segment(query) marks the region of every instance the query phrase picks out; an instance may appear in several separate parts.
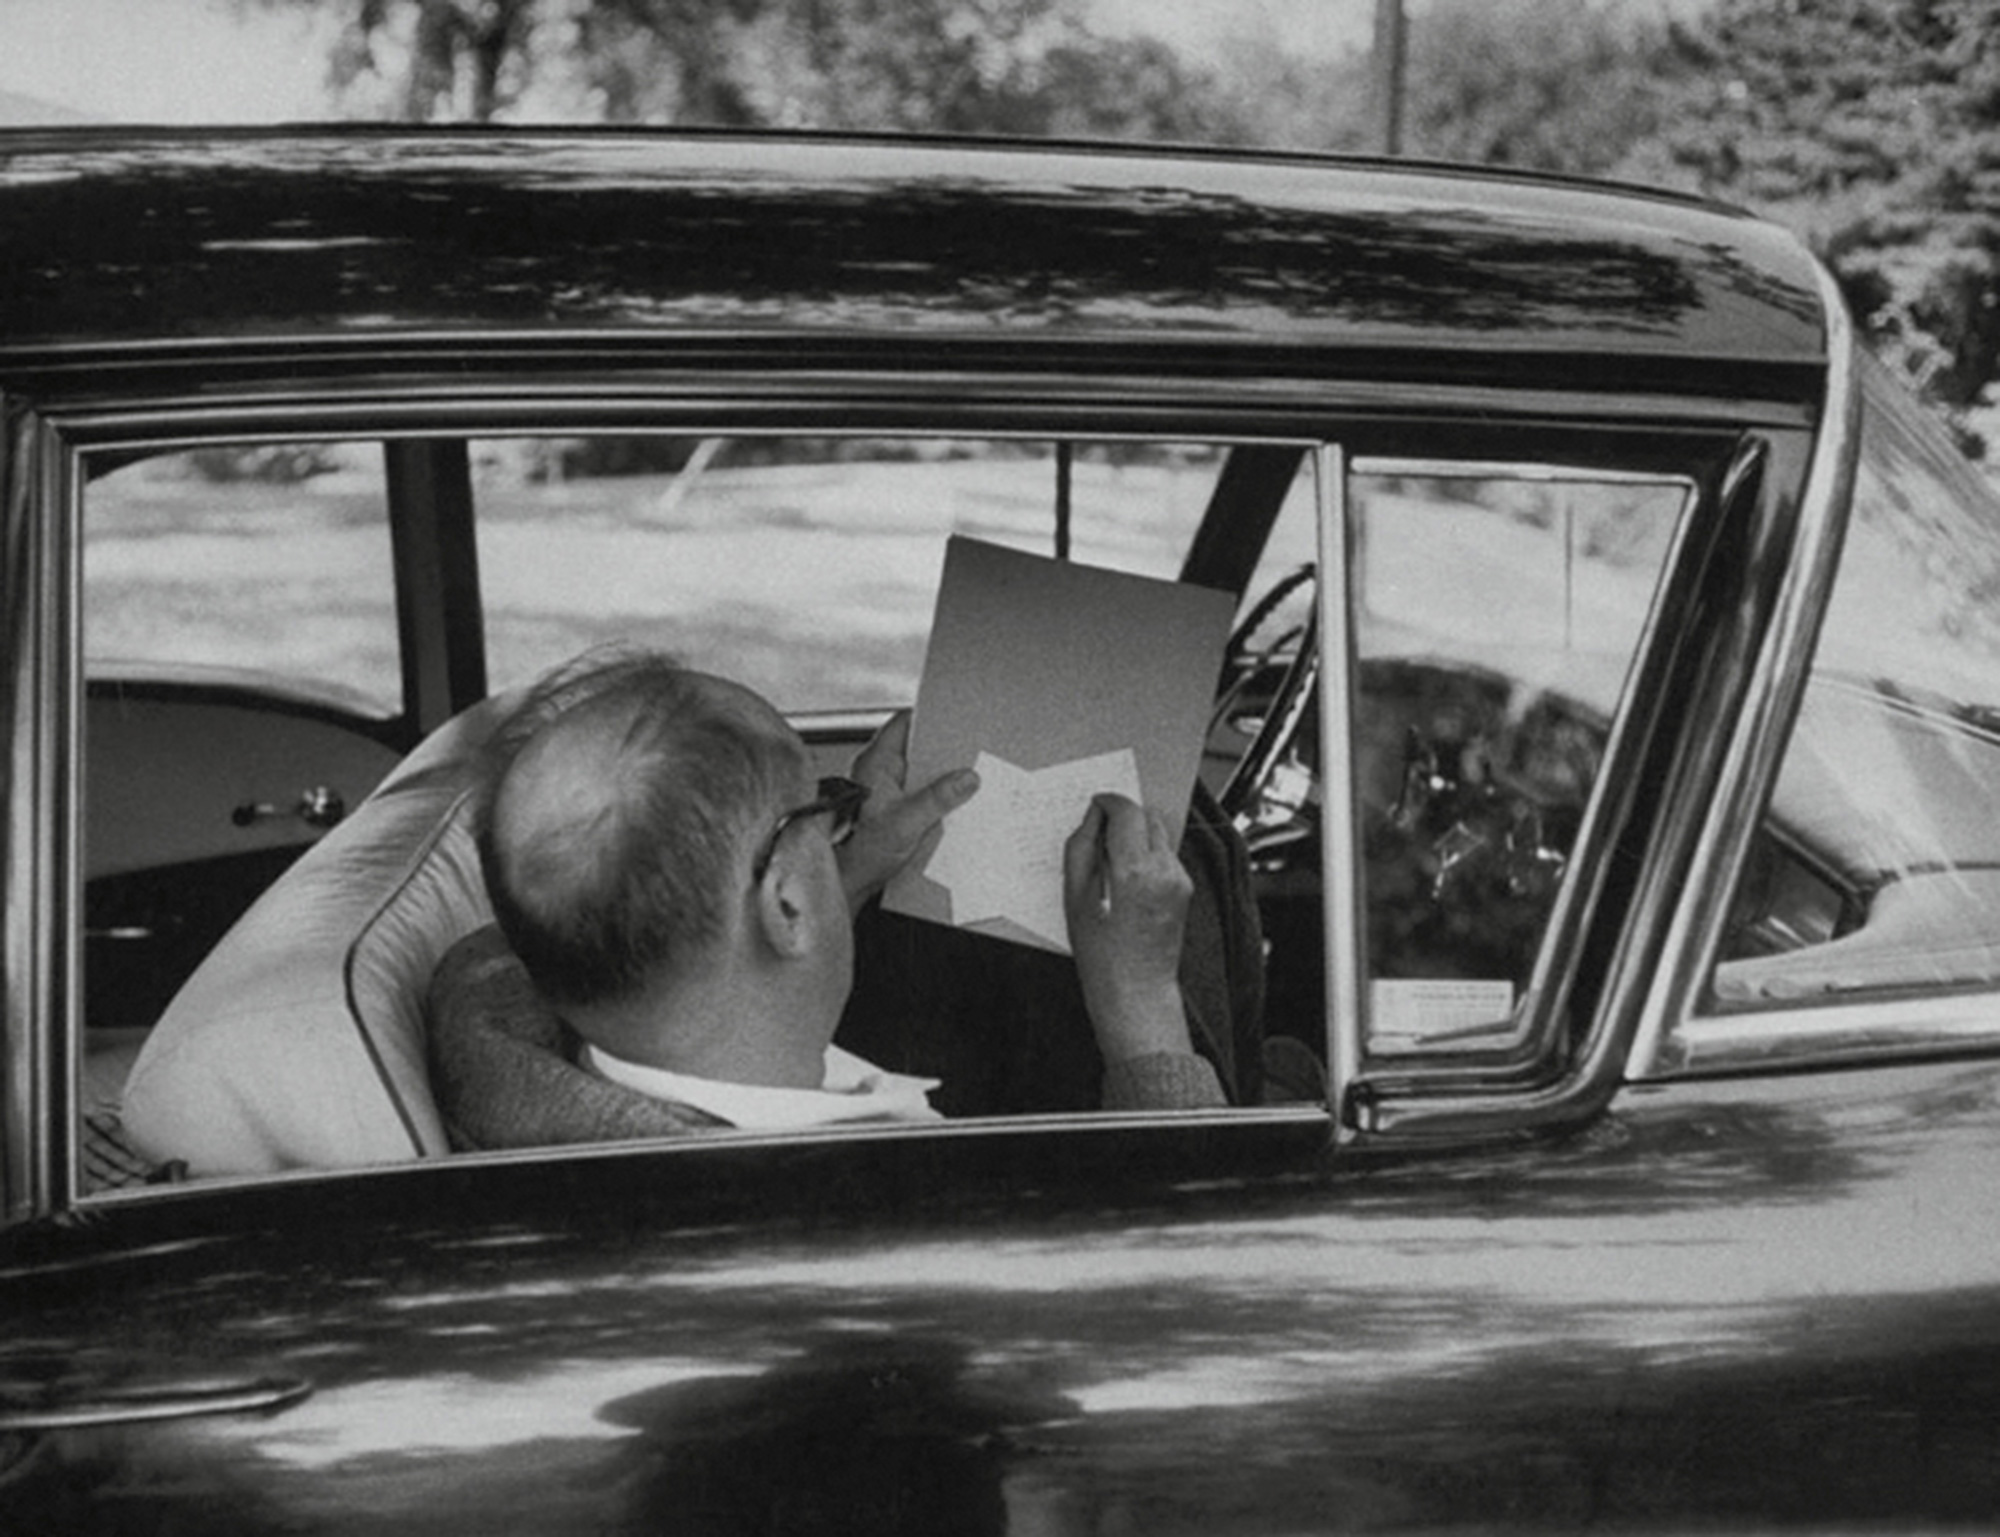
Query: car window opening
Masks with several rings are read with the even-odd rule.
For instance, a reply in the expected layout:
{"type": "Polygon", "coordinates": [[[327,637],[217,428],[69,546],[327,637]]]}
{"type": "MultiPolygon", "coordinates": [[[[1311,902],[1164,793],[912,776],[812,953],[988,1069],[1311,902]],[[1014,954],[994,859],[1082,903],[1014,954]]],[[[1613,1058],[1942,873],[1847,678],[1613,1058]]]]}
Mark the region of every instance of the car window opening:
{"type": "MultiPolygon", "coordinates": [[[[179,739],[210,720],[189,662],[164,675],[153,717],[92,708],[89,843],[103,855],[91,878],[86,1000],[93,1110],[94,1144],[106,1126],[201,1173],[345,1164],[444,1152],[462,1138],[438,1108],[424,994],[457,939],[491,921],[471,838],[473,769],[521,690],[553,663],[609,642],[641,645],[754,689],[802,726],[814,762],[840,772],[889,708],[912,698],[944,535],[958,532],[1033,549],[1034,474],[1053,479],[1059,556],[1160,580],[1179,577],[1199,539],[1227,528],[1226,447],[1194,443],[738,437],[484,438],[468,445],[478,580],[496,694],[430,734],[405,761],[371,756],[364,775],[331,770],[373,729],[365,711],[326,697],[304,718],[280,705],[332,675],[394,691],[393,609],[411,604],[412,569],[347,559],[354,519],[327,500],[376,456],[362,444],[201,449],[203,482],[267,510],[219,525],[207,499],[157,495],[179,473],[171,460],[143,460],[108,478],[146,491],[90,498],[86,510],[86,635],[114,601],[125,629],[173,637],[204,573],[240,609],[259,564],[317,529],[330,541],[290,607],[291,647],[244,680],[243,747],[229,749],[231,775],[332,783],[301,803],[347,808],[332,834],[274,790],[231,787],[232,809],[254,793],[268,855],[252,870],[207,807],[206,788],[193,773],[150,812],[115,783],[114,762],[141,762],[151,738],[179,739]],[[264,1098],[266,1119],[287,1124],[281,1148],[252,1126],[225,1130],[229,1084],[177,1069],[159,1040],[189,1033],[231,1046],[225,1071],[264,1098]],[[117,907],[128,864],[149,883],[159,920],[128,921],[117,907]],[[315,1099],[340,1104],[345,1127],[313,1126],[315,1099]],[[302,957],[294,941],[303,928],[342,939],[302,957]],[[177,552],[172,566],[142,559],[148,537],[177,552]],[[171,821],[188,831],[171,846],[144,842],[171,821]]],[[[1279,838],[1253,856],[1213,793],[1228,782],[1257,722],[1222,710],[1211,723],[1182,860],[1194,877],[1190,1042],[1230,1103],[1310,1103],[1324,1098],[1324,1040],[1314,976],[1323,969],[1315,841],[1279,838]]],[[[975,1115],[1203,1102],[1169,1077],[1112,1097],[1068,960],[982,940],[925,967],[908,964],[915,940],[869,913],[856,933],[856,998],[841,1031],[871,1064],[941,1075],[946,1113],[975,1115]],[[996,1011],[1014,1022],[1013,1058],[995,1062],[975,1016],[996,1011]],[[927,1057],[904,1040],[920,1017],[963,1020],[927,1057]]],[[[92,644],[92,697],[131,698],[119,647],[92,644]]],[[[1312,548],[1314,504],[1289,497],[1280,543],[1312,548]]],[[[576,1054],[547,1010],[505,1028],[576,1054]]],[[[1243,509],[1244,523],[1271,529],[1271,513],[1243,509]]]]}
{"type": "MultiPolygon", "coordinates": [[[[490,1145],[437,1095],[441,1070],[457,1103],[485,1068],[461,1054],[440,1064],[431,979],[494,916],[473,843],[475,770],[522,693],[553,667],[611,643],[648,650],[748,688],[799,727],[816,775],[848,773],[873,729],[914,698],[947,534],[1045,551],[1052,485],[1057,558],[1241,593],[1223,654],[1182,861],[1192,876],[1188,1041],[1232,1104],[1314,1104],[1327,1096],[1327,954],[1316,609],[1320,517],[1312,461],[1295,449],[1142,441],[747,436],[478,438],[466,445],[480,620],[495,693],[434,732],[403,762],[375,750],[333,838],[275,791],[255,790],[266,853],[253,865],[191,804],[168,822],[210,830],[155,851],[109,769],[206,720],[195,685],[170,676],[153,718],[93,710],[87,1005],[95,1106],[123,1100],[143,1144],[171,1157],[199,1124],[217,1169],[346,1164],[490,1145]],[[228,1072],[298,1109],[282,1152],[255,1129],[216,1138],[215,1093],[145,1049],[159,1019],[232,1044],[228,1072]],[[314,1132],[299,1063],[324,1048],[313,1082],[370,1105],[364,1129],[314,1132]],[[294,901],[341,941],[303,962],[288,948],[294,901]],[[139,882],[161,918],[128,916],[139,882]],[[284,1035],[264,1028],[278,1014],[307,1023],[284,1035]]],[[[1347,477],[1357,669],[1355,764],[1364,950],[1362,1061],[1393,1065],[1514,1040],[1667,544],[1689,500],[1687,481],[1446,459],[1362,461],[1347,477]]],[[[855,928],[854,989],[835,1042],[872,1066],[941,1081],[934,1103],[951,1117],[1099,1109],[1106,1068],[1069,960],[881,915],[869,907],[855,928]],[[991,1016],[1011,1021],[1011,1055],[994,1056],[991,1016]]],[[[189,602],[185,569],[212,570],[225,598],[268,541],[298,537],[298,487],[321,497],[369,453],[339,443],[293,452],[203,449],[213,481],[277,489],[264,524],[227,523],[111,495],[86,506],[86,635],[113,597],[128,633],[152,610],[166,633],[189,602]],[[128,554],[143,537],[180,542],[183,564],[152,567],[128,554]]],[[[297,587],[294,649],[252,684],[241,763],[274,747],[315,788],[327,746],[367,738],[367,716],[323,701],[308,721],[276,704],[333,676],[391,678],[403,667],[356,619],[410,604],[411,570],[328,560],[317,584],[297,587]]],[[[454,961],[506,1041],[560,1060],[553,1097],[576,1085],[579,1038],[500,946],[454,961]]],[[[613,1116],[588,1137],[548,1124],[524,1135],[550,1143],[660,1132],[613,1116]]],[[[93,690],[130,691],[109,648],[93,648],[93,690]]],[[[155,484],[177,472],[143,461],[106,480],[155,484]]],[[[1173,1083],[1132,1099],[1133,1108],[1173,1108],[1173,1083]]],[[[312,513],[304,525],[348,535],[349,515],[312,513]]]]}

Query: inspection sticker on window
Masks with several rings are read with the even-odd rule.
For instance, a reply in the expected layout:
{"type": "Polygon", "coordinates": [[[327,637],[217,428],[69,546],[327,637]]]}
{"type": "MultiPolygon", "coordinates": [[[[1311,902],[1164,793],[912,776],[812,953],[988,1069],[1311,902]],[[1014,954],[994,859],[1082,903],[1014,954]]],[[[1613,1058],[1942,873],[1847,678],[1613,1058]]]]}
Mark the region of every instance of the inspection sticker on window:
{"type": "Polygon", "coordinates": [[[1397,1039],[1422,1044],[1504,1028],[1510,1019],[1514,1003],[1514,985],[1506,979],[1389,979],[1372,981],[1370,997],[1371,1040],[1397,1039]]]}

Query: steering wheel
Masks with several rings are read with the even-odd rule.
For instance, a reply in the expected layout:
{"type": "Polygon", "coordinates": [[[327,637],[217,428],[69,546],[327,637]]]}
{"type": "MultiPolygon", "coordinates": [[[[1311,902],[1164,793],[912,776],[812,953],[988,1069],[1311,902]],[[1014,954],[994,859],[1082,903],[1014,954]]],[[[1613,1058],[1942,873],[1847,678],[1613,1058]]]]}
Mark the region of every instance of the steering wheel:
{"type": "Polygon", "coordinates": [[[1216,704],[1210,731],[1241,719],[1252,738],[1218,794],[1219,803],[1251,843],[1286,841],[1311,829],[1306,825],[1317,778],[1302,758],[1320,666],[1316,602],[1303,623],[1291,625],[1259,645],[1256,634],[1287,597],[1316,581],[1316,567],[1308,562],[1281,579],[1244,616],[1230,636],[1225,651],[1225,686],[1216,704]],[[1244,706],[1253,699],[1259,707],[1254,714],[1244,706]],[[1267,697],[1262,685],[1275,675],[1267,697]]]}

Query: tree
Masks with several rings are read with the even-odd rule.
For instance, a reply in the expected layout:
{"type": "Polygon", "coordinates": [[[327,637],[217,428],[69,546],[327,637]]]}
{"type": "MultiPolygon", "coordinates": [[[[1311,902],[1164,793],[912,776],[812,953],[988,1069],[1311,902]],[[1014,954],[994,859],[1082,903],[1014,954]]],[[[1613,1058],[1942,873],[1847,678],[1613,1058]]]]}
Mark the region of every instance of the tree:
{"type": "Polygon", "coordinates": [[[1367,61],[1359,56],[1328,60],[1300,54],[1279,37],[1269,33],[1238,36],[1222,48],[1212,76],[1215,103],[1211,111],[1217,124],[1219,141],[1238,145],[1347,153],[1372,152],[1376,135],[1371,117],[1367,61]]]}
{"type": "Polygon", "coordinates": [[[1663,72],[1670,67],[1666,34],[1617,10],[1570,0],[1437,0],[1411,23],[1408,145],[1412,153],[1446,159],[1584,174],[1603,174],[1658,127],[1663,72]]]}
{"type": "Polygon", "coordinates": [[[239,4],[314,9],[335,17],[338,40],[329,66],[332,85],[351,111],[412,121],[521,119],[741,126],[780,126],[1185,138],[1214,137],[1206,85],[1160,44],[1098,38],[1077,19],[1077,0],[238,0],[239,4]]]}
{"type": "Polygon", "coordinates": [[[569,118],[633,117],[635,103],[668,100],[689,120],[717,123],[741,122],[743,114],[727,71],[727,41],[733,30],[776,6],[781,0],[235,0],[241,8],[309,10],[332,17],[336,36],[327,71],[336,97],[355,116],[412,121],[489,121],[510,116],[529,103],[541,115],[569,118]]]}
{"type": "Polygon", "coordinates": [[[1209,137],[1205,91],[1168,48],[1155,42],[1098,38],[1075,20],[1069,0],[793,0],[754,29],[773,120],[838,128],[1161,139],[1209,137]]]}
{"type": "MultiPolygon", "coordinates": [[[[1437,0],[1409,16],[1402,153],[1416,157],[1588,174],[1607,170],[1657,127],[1662,71],[1673,66],[1666,33],[1611,6],[1569,0],[1437,0]]],[[[1365,54],[1330,60],[1299,56],[1275,35],[1240,37],[1221,61],[1219,102],[1210,115],[1240,142],[1300,148],[1374,152],[1380,148],[1379,114],[1372,109],[1371,66],[1365,54]]]]}
{"type": "Polygon", "coordinates": [[[382,52],[394,49],[406,60],[392,115],[418,121],[450,113],[482,122],[492,116],[514,84],[505,77],[518,69],[537,19],[537,0],[419,0],[401,10],[389,0],[341,0],[334,8],[346,12],[328,75],[336,92],[349,93],[367,78],[382,74],[382,52]]]}
{"type": "Polygon", "coordinates": [[[1829,262],[1878,349],[1948,408],[1961,411],[1979,401],[2000,365],[2000,15],[1988,0],[1721,0],[1699,23],[1675,29],[1673,44],[1681,59],[1670,129],[1627,163],[1632,173],[1680,184],[1750,206],[1797,229],[1829,262]]]}

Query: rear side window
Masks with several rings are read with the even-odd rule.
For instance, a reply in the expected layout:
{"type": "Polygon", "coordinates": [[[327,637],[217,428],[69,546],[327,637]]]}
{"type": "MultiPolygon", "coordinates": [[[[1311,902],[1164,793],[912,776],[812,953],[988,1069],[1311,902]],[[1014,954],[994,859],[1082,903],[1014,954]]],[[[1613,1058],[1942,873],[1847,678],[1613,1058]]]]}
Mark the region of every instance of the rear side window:
{"type": "Polygon", "coordinates": [[[1216,445],[925,438],[615,437],[480,440],[473,449],[488,666],[494,688],[521,682],[592,645],[617,639],[662,649],[694,667],[740,680],[789,712],[871,709],[909,703],[923,662],[945,537],[957,533],[1048,555],[1064,537],[1073,560],[1171,580],[1179,572],[1225,453],[1216,445]]]}
{"type": "Polygon", "coordinates": [[[389,740],[402,686],[387,497],[381,444],[297,442],[209,445],[134,459],[104,471],[88,462],[83,498],[82,623],[87,685],[85,720],[85,994],[92,1063],[118,1063],[128,1054],[125,1032],[144,1032],[228,927],[291,862],[372,790],[397,759],[389,740]]]}
{"type": "Polygon", "coordinates": [[[210,446],[148,457],[91,479],[86,491],[84,531],[85,656],[90,675],[273,682],[319,694],[361,714],[389,717],[399,710],[401,685],[385,479],[379,443],[296,443],[210,446]]]}

